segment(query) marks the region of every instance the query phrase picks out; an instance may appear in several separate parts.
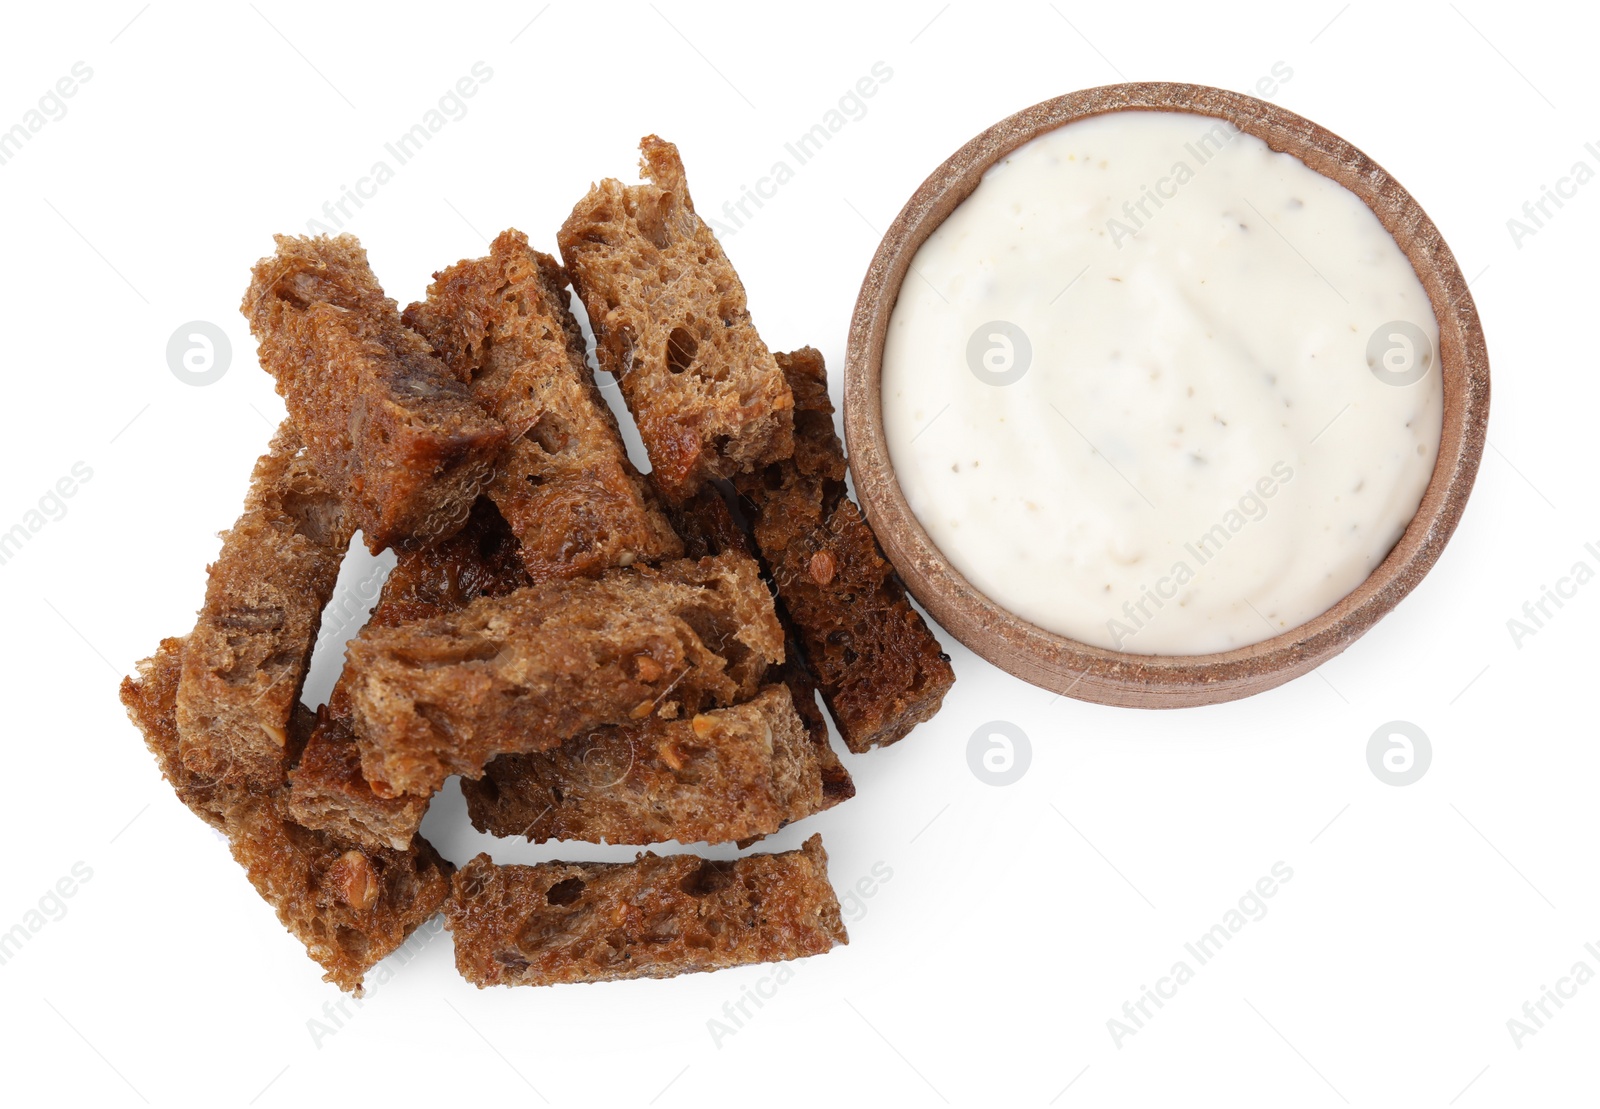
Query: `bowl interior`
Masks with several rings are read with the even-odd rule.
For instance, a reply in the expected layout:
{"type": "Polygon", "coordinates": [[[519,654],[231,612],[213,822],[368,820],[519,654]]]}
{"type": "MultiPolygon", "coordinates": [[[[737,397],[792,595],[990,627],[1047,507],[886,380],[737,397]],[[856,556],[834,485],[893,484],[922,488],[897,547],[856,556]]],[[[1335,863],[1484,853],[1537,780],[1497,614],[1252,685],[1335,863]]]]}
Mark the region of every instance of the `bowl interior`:
{"type": "Polygon", "coordinates": [[[859,294],[850,331],[845,370],[845,433],[857,495],[882,547],[915,596],[942,625],[981,657],[1034,684],[1084,700],[1135,707],[1177,707],[1221,702],[1260,692],[1308,672],[1349,645],[1410,592],[1436,561],[1459,521],[1478,468],[1485,439],[1489,400],[1488,358],[1477,311],[1455,258],[1426,213],[1389,174],[1354,146],[1298,115],[1249,96],[1204,86],[1163,83],[1126,83],[1075,92],[1028,108],[980,133],[930,175],[907,202],[878,247],[859,294]],[[1406,254],[1429,299],[1438,324],[1444,417],[1436,465],[1415,517],[1386,558],[1359,586],[1326,612],[1268,640],[1222,653],[1202,655],[1140,655],[1091,646],[1040,628],[998,605],[972,586],[937,549],[905,501],[891,463],[882,420],[881,367],[887,327],[917,248],[979,184],[986,170],[1015,148],[1068,122],[1123,109],[1185,112],[1223,119],[1344,186],[1366,203],[1406,254]]]}

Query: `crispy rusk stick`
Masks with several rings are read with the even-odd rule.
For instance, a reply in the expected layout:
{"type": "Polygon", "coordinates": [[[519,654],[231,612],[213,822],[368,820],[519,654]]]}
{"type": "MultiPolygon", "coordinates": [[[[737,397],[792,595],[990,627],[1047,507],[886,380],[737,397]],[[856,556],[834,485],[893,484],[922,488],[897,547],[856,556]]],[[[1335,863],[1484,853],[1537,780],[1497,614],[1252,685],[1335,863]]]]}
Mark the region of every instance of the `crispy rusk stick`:
{"type": "MultiPolygon", "coordinates": [[[[305,827],[326,831],[351,842],[369,846],[404,848],[420,826],[431,797],[424,795],[379,796],[362,775],[346,678],[342,674],[325,705],[320,710],[304,754],[290,776],[287,804],[290,816],[305,827]]],[[[389,627],[458,610],[482,596],[502,596],[529,583],[517,553],[517,542],[491,501],[480,497],[464,529],[435,547],[402,552],[386,580],[367,623],[373,627],[389,627]]]]}
{"type": "Polygon", "coordinates": [[[488,483],[507,435],[421,337],[403,325],[395,302],[385,296],[357,239],[344,234],[333,238],[276,237],[277,253],[258,262],[241,308],[258,340],[261,363],[274,378],[318,468],[348,506],[370,549],[425,544],[447,537],[462,525],[479,490],[488,483]]]}
{"type": "Polygon", "coordinates": [[[365,847],[402,848],[415,836],[426,814],[432,796],[404,794],[386,798],[375,793],[363,775],[348,700],[338,689],[317,712],[316,722],[300,762],[290,774],[290,784],[284,798],[288,815],[301,825],[365,847]]]}
{"type": "Polygon", "coordinates": [[[818,754],[785,686],[774,684],[744,704],[670,721],[652,717],[641,724],[602,728],[543,753],[501,756],[489,764],[483,779],[461,783],[470,818],[477,830],[539,842],[566,840],[644,845],[676,840],[682,843],[739,841],[770,834],[827,806],[818,754]]]}
{"type": "MultiPolygon", "coordinates": [[[[769,680],[782,682],[789,688],[795,708],[819,757],[825,809],[855,796],[854,782],[832,747],[826,720],[817,702],[818,685],[806,663],[795,630],[780,601],[775,610],[785,633],[785,657],[783,663],[768,674],[769,680]]],[[[720,488],[709,484],[691,498],[669,509],[669,518],[684,541],[687,556],[697,558],[733,551],[756,557],[756,546],[735,518],[720,488]]]]}
{"type": "Polygon", "coordinates": [[[205,600],[193,632],[187,637],[177,695],[177,719],[183,763],[193,772],[213,780],[241,782],[262,791],[281,785],[292,758],[287,746],[289,715],[297,703],[322,616],[352,534],[352,522],[302,446],[294,428],[286,421],[255,468],[242,515],[223,538],[222,551],[209,569],[205,600]]]}
{"type": "Polygon", "coordinates": [[[597,578],[548,583],[476,601],[462,611],[398,627],[365,629],[348,647],[346,671],[365,776],[379,792],[432,793],[451,773],[476,778],[496,755],[551,749],[572,736],[605,724],[636,722],[657,714],[667,719],[749,699],[757,690],[768,665],[783,659],[783,639],[766,586],[750,558],[731,554],[714,558],[608,571],[597,578]]]}
{"type": "MultiPolygon", "coordinates": [[[[177,694],[183,639],[169,638],[122,683],[121,698],[179,799],[199,817],[228,837],[232,853],[262,897],[276,910],[280,920],[326,971],[324,979],[359,994],[363,973],[400,946],[417,926],[434,915],[449,895],[451,867],[419,836],[398,850],[366,848],[297,825],[287,818],[278,793],[252,792],[238,784],[210,779],[187,769],[178,755],[177,694]]],[[[303,746],[312,721],[310,712],[298,704],[290,725],[290,748],[303,746]]]]}
{"type": "Polygon", "coordinates": [[[903,584],[886,559],[862,514],[845,493],[846,460],[834,427],[822,356],[810,347],[777,356],[796,400],[794,457],[734,479],[757,545],[775,583],[780,603],[798,630],[806,661],[847,745],[854,753],[895,742],[935,713],[954,680],[953,671],[935,636],[908,600],[903,584]]]}
{"type": "Polygon", "coordinates": [[[458,971],[477,986],[539,985],[667,976],[818,955],[848,941],[838,901],[827,877],[827,858],[819,835],[813,835],[799,850],[719,862],[688,855],[658,856],[645,852],[634,863],[584,864],[554,862],[531,866],[497,866],[481,854],[456,874],[445,918],[454,939],[458,971]]]}
{"type": "Polygon", "coordinates": [[[326,833],[303,828],[286,818],[278,794],[256,795],[233,812],[226,829],[232,853],[260,895],[275,908],[280,921],[326,971],[323,979],[360,995],[363,973],[403,944],[413,931],[437,912],[448,896],[453,868],[419,835],[403,850],[352,845],[326,833]]]}
{"type": "Polygon", "coordinates": [[[615,376],[651,459],[654,478],[665,497],[676,502],[691,495],[709,478],[728,477],[791,454],[793,401],[784,378],[751,321],[743,286],[710,228],[696,215],[677,148],[653,135],[641,140],[641,170],[649,183],[632,186],[607,178],[578,203],[557,236],[563,260],[595,330],[599,366],[615,376]]]}
{"type": "Polygon", "coordinates": [[[627,455],[614,417],[594,383],[580,330],[570,311],[565,273],[553,258],[532,249],[523,233],[510,229],[494,240],[489,256],[461,262],[437,274],[425,302],[410,305],[403,321],[423,336],[461,378],[469,382],[474,398],[507,427],[512,439],[487,490],[518,539],[523,562],[533,582],[590,574],[606,568],[681,556],[681,545],[627,455]]]}
{"type": "MultiPolygon", "coordinates": [[[[213,828],[223,831],[228,814],[250,795],[242,781],[214,779],[188,770],[181,757],[177,713],[177,700],[185,643],[184,636],[162,639],[154,656],[137,663],[136,675],[123,678],[119,695],[131,720],[138,727],[161,772],[183,804],[213,828]]],[[[304,730],[292,719],[285,725],[292,757],[295,741],[304,739],[304,730]]],[[[297,714],[308,711],[296,704],[297,714]]]]}

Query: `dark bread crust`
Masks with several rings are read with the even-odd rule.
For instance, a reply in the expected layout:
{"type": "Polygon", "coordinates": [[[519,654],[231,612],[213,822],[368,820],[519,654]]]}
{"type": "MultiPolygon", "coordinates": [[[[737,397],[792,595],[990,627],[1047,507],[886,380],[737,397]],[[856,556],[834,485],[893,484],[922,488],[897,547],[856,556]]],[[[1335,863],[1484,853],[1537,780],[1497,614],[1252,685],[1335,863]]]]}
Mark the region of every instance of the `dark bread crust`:
{"type": "MultiPolygon", "coordinates": [[[[305,827],[329,832],[353,843],[379,847],[405,848],[420,826],[432,797],[425,795],[384,796],[374,791],[363,775],[346,677],[342,673],[326,704],[321,708],[303,756],[291,774],[286,800],[290,816],[305,827]]],[[[463,530],[437,546],[401,553],[369,617],[368,627],[391,627],[456,611],[482,596],[502,596],[528,584],[514,536],[492,502],[480,496],[463,530]]]]}
{"type": "Polygon", "coordinates": [[[668,519],[683,541],[686,557],[701,558],[733,551],[755,559],[760,555],[751,538],[730,507],[721,483],[709,483],[691,497],[667,507],[668,519]]]}
{"type": "Polygon", "coordinates": [[[482,780],[461,782],[470,819],[477,830],[503,836],[522,836],[531,841],[567,840],[645,845],[675,840],[682,843],[739,841],[770,834],[827,806],[817,751],[785,686],[775,685],[743,704],[669,721],[653,717],[642,724],[601,729],[545,753],[503,756],[490,763],[482,780]]]}
{"type": "Polygon", "coordinates": [[[606,568],[681,556],[681,545],[625,452],[615,418],[596,386],[586,360],[582,335],[571,313],[565,273],[554,259],[531,248],[521,231],[508,230],[495,239],[488,257],[460,262],[436,275],[425,302],[408,306],[403,317],[470,387],[475,399],[506,426],[512,438],[487,490],[520,542],[521,558],[534,582],[593,573],[606,568]]]}
{"type": "Polygon", "coordinates": [[[223,538],[222,551],[208,570],[206,597],[193,632],[187,637],[177,695],[177,720],[182,758],[189,770],[212,780],[238,782],[259,790],[279,786],[292,759],[287,743],[290,714],[298,701],[324,608],[332,592],[354,525],[310,459],[292,425],[285,421],[255,467],[242,514],[223,538]]]}
{"type": "Polygon", "coordinates": [[[642,721],[653,714],[671,718],[753,697],[768,664],[783,659],[782,634],[756,564],[746,556],[730,556],[608,571],[597,578],[554,582],[476,601],[459,612],[393,628],[368,627],[348,646],[346,671],[365,775],[379,793],[432,794],[450,773],[480,778],[486,763],[497,755],[547,750],[576,734],[604,725],[642,721]]]}
{"type": "MultiPolygon", "coordinates": [[[[831,745],[826,719],[817,703],[817,683],[807,664],[793,622],[785,611],[780,597],[774,608],[785,633],[785,660],[768,674],[770,680],[782,682],[790,691],[793,704],[817,753],[821,772],[825,809],[853,797],[857,793],[852,779],[831,745]]],[[[668,509],[669,517],[683,540],[689,557],[705,557],[732,551],[756,557],[756,547],[731,510],[720,488],[709,484],[689,500],[668,509]]]]}
{"type": "MultiPolygon", "coordinates": [[[[120,697],[179,799],[204,821],[228,837],[232,853],[262,897],[275,908],[280,920],[326,971],[324,979],[359,994],[363,973],[404,942],[414,929],[437,912],[449,894],[451,867],[419,836],[398,850],[365,848],[298,826],[287,818],[278,792],[251,792],[238,783],[213,780],[188,770],[178,755],[177,694],[184,640],[163,639],[155,655],[138,664],[137,675],[123,679],[120,697]]],[[[303,746],[311,725],[311,713],[298,703],[290,724],[290,750],[303,746]]]]}
{"type": "Polygon", "coordinates": [[[847,747],[857,753],[897,741],[936,712],[955,678],[950,663],[930,629],[909,602],[903,584],[885,558],[859,508],[845,495],[845,456],[833,425],[833,407],[827,392],[825,367],[820,353],[810,347],[777,356],[796,401],[794,457],[734,479],[757,545],[775,582],[780,602],[799,632],[805,656],[847,747]]]}
{"type": "Polygon", "coordinates": [[[792,398],[775,361],[750,320],[744,287],[709,227],[696,215],[676,146],[651,135],[641,140],[641,171],[649,183],[631,186],[606,178],[578,203],[558,234],[558,243],[569,274],[594,326],[599,366],[615,376],[649,453],[657,486],[670,501],[692,496],[708,478],[723,478],[789,455],[792,449],[792,398]]]}
{"type": "Polygon", "coordinates": [[[659,856],[643,852],[634,863],[590,864],[547,863],[536,866],[497,866],[482,854],[456,874],[445,920],[454,937],[458,971],[479,988],[494,985],[538,985],[663,977],[817,955],[849,941],[829,878],[820,836],[813,836],[797,851],[716,862],[691,855],[659,856]]]}
{"type": "Polygon", "coordinates": [[[241,308],[258,340],[261,364],[273,376],[318,468],[345,503],[371,550],[423,544],[449,536],[462,525],[478,492],[488,482],[508,433],[473,400],[468,390],[419,335],[402,325],[396,303],[384,294],[357,239],[351,236],[306,238],[279,235],[276,255],[258,261],[241,308]]]}

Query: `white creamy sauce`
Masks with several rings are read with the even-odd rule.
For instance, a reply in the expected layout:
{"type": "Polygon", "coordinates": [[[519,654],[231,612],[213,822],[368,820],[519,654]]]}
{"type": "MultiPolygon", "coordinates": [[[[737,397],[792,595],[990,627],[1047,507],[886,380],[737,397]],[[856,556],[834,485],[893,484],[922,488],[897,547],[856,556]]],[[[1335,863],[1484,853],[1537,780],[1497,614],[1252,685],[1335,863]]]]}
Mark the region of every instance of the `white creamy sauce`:
{"type": "Polygon", "coordinates": [[[1143,654],[1209,654],[1255,643],[1315,618],[1356,587],[1384,558],[1414,516],[1435,464],[1443,419],[1437,327],[1427,296],[1404,254],[1367,206],[1342,186],[1222,121],[1190,114],[1127,111],[1088,118],[1039,137],[1005,158],[919,249],[892,316],[883,363],[883,410],[891,457],[909,505],[934,542],[972,584],[997,603],[1043,628],[1092,645],[1143,654]]]}

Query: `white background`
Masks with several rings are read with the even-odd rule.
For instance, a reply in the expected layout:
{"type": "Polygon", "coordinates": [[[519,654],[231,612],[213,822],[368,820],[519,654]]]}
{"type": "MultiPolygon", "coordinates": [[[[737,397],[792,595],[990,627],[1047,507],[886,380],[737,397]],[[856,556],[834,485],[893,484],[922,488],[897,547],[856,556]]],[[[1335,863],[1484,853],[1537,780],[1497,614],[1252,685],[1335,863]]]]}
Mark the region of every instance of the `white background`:
{"type": "MultiPolygon", "coordinates": [[[[0,127],[10,127],[80,60],[94,76],[0,172],[7,393],[0,531],[16,523],[80,460],[94,475],[0,572],[8,719],[0,932],[18,922],[80,861],[93,875],[0,971],[0,1096],[9,1104],[283,1105],[349,1097],[371,1104],[508,1096],[519,1104],[1449,1105],[1595,1104],[1600,982],[1585,986],[1519,1048],[1506,1023],[1600,944],[1594,691],[1600,584],[1588,584],[1519,648],[1505,623],[1600,543],[1591,455],[1599,404],[1592,341],[1600,183],[1589,183],[1519,248],[1505,222],[1582,159],[1600,170],[1591,16],[1526,4],[1002,4],[604,5],[423,6],[360,10],[282,0],[196,5],[11,6],[3,16],[0,127]],[[858,798],[774,838],[785,849],[822,830],[840,893],[879,867],[893,873],[850,913],[850,946],[806,963],[720,1042],[708,1024],[774,973],[759,967],[659,982],[479,992],[456,977],[445,933],[317,1041],[308,1024],[340,997],[255,895],[217,837],[175,802],[114,697],[118,679],[162,637],[189,629],[210,560],[282,408],[237,308],[252,263],[351,185],[478,60],[494,75],[449,125],[348,223],[401,304],[420,296],[430,275],[514,224],[542,248],[593,178],[634,178],[637,137],[654,130],[680,145],[701,212],[715,216],[881,60],[894,75],[834,139],[725,243],[773,348],[815,343],[838,368],[857,286],[881,232],[924,175],[981,128],[1039,99],[1124,78],[1196,81],[1247,91],[1278,60],[1294,69],[1276,100],[1353,141],[1396,175],[1434,217],[1473,283],[1495,367],[1490,444],[1466,518],[1436,569],[1382,625],[1316,674],[1239,704],[1159,713],[1080,705],[1017,682],[949,642],[959,679],[940,716],[893,749],[848,759],[858,798]],[[1280,860],[1294,878],[1135,1035],[1115,1043],[1107,1025],[1280,860]],[[207,388],[178,381],[164,356],[170,335],[192,319],[217,322],[233,341],[232,369],[207,388]],[[1431,737],[1433,764],[1414,786],[1386,785],[1367,767],[1368,736],[1389,720],[1412,721],[1431,737]],[[996,718],[1026,731],[1033,761],[1015,785],[988,785],[968,768],[968,738],[996,718]]],[[[494,843],[471,832],[452,785],[424,830],[457,863],[486,848],[500,860],[628,857],[629,850],[494,843]]]]}

